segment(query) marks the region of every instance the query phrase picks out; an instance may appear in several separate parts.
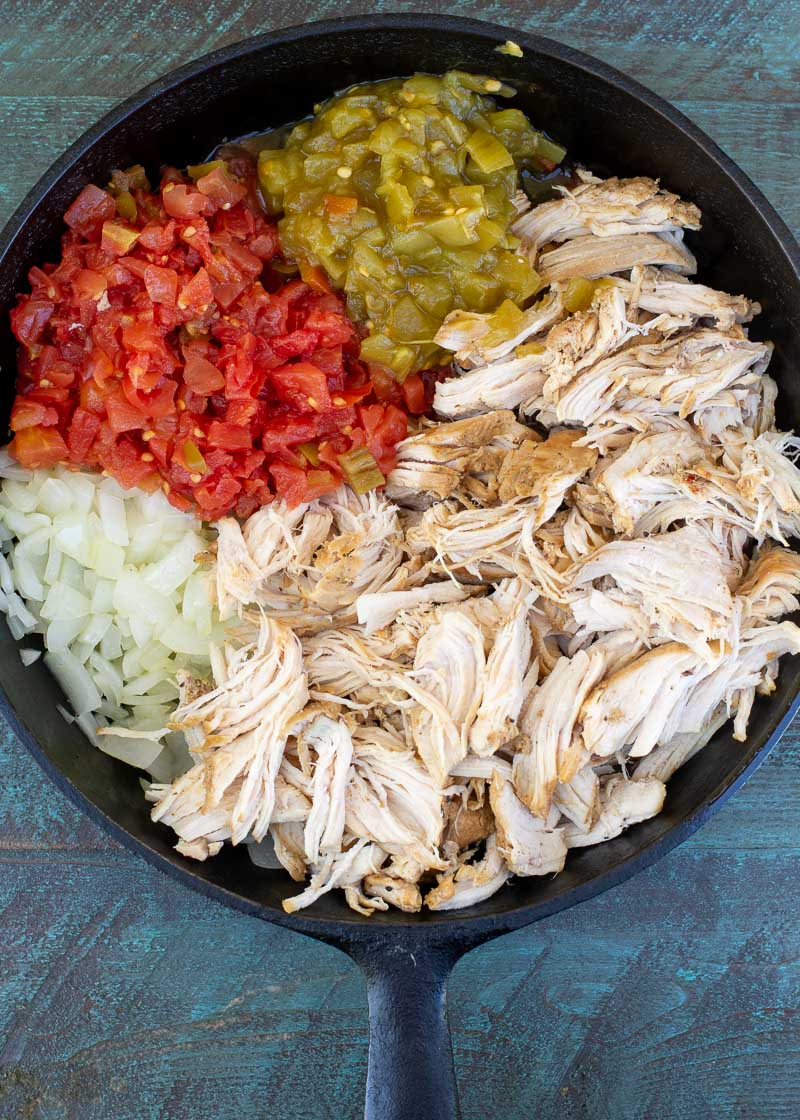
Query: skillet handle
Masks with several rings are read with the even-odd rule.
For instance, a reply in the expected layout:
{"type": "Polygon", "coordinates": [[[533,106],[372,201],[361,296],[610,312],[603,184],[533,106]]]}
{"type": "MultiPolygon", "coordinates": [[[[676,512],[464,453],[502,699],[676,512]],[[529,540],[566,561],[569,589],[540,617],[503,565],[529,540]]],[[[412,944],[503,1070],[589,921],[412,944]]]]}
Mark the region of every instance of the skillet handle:
{"type": "Polygon", "coordinates": [[[346,949],[363,970],[367,981],[370,1033],[365,1120],[459,1120],[460,1116],[446,1003],[446,983],[452,967],[470,945],[405,946],[397,940],[371,942],[367,939],[346,949]]]}

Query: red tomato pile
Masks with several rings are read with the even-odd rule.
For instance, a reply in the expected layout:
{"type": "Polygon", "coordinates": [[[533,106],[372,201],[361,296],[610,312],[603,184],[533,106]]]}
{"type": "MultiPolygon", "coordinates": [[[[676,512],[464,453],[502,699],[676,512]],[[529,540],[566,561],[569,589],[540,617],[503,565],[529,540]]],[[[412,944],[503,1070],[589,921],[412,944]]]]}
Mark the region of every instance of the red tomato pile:
{"type": "Polygon", "coordinates": [[[22,465],[35,469],[63,462],[106,471],[124,487],[163,488],[172,504],[211,520],[231,511],[244,518],[277,494],[293,505],[335,490],[342,478],[338,456],[365,445],[386,474],[394,464],[394,447],[407,433],[407,411],[424,412],[432,386],[416,376],[401,388],[371,373],[358,359],[358,338],[341,301],[318,268],[301,267],[301,279],[286,277],[275,225],[264,218],[255,195],[251,165],[240,161],[210,167],[196,182],[168,169],[157,192],[151,190],[140,168],[114,174],[114,192],[87,185],[66,212],[61,261],[29,272],[31,294],[20,296],[11,316],[12,329],[21,345],[10,450],[22,465]]]}

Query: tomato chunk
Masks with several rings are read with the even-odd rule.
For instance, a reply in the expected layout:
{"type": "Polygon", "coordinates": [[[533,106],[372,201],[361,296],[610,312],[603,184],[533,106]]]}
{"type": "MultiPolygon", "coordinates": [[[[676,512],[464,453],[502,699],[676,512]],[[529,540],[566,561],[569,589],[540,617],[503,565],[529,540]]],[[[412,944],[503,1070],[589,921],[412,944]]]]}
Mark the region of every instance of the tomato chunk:
{"type": "MultiPolygon", "coordinates": [[[[109,472],[123,487],[161,488],[173,506],[211,520],[232,512],[243,518],[278,495],[294,506],[331,492],[343,483],[339,457],[356,448],[368,446],[386,474],[394,462],[394,445],[406,435],[406,411],[421,414],[430,402],[430,383],[414,374],[402,388],[368,369],[359,359],[359,337],[322,268],[302,261],[299,276],[286,280],[275,223],[266,220],[257,201],[254,166],[239,158],[191,169],[196,181],[168,167],[157,189],[151,189],[143,173],[114,172],[110,191],[89,184],[68,208],[60,261],[29,271],[30,292],[19,296],[9,320],[20,345],[10,451],[22,464],[35,470],[63,462],[109,472]]],[[[330,194],[323,202],[332,218],[353,213],[355,198],[330,194]]]]}
{"type": "Polygon", "coordinates": [[[9,450],[22,466],[32,470],[52,467],[67,458],[68,448],[60,433],[53,427],[32,426],[17,432],[9,446],[9,450]]]}

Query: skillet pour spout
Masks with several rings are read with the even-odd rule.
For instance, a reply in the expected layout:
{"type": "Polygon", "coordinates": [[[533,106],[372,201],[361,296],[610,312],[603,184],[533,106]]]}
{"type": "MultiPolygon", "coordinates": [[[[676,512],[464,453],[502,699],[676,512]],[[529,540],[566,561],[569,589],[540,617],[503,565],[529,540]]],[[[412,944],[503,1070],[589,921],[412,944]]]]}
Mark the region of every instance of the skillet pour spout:
{"type": "MultiPolygon", "coordinates": [[[[107,182],[111,169],[139,163],[156,169],[166,156],[177,165],[195,163],[226,139],[262,131],[308,115],[315,103],[356,82],[457,68],[494,75],[517,89],[516,105],[590,170],[649,176],[702,208],[703,227],[690,244],[700,263],[700,280],[726,291],[743,291],[763,305],[759,329],[776,344],[770,371],[779,383],[780,427],[800,428],[800,315],[800,249],[757,188],[706,136],[672,107],[619,72],[559,43],[492,24],[443,16],[406,14],[356,17],[282,30],[224,48],[156,81],[107,115],[70,148],[30,192],[0,237],[0,297],[8,310],[32,265],[54,255],[65,209],[86,182],[107,182]],[[496,48],[511,39],[521,46],[521,58],[498,54],[496,48]]],[[[700,826],[766,757],[799,706],[800,658],[786,659],[774,694],[756,701],[746,744],[736,743],[725,728],[671,780],[664,812],[604,845],[571,852],[565,870],[554,879],[515,881],[484,902],[466,911],[356,915],[331,894],[300,914],[287,915],[281,903],[295,889],[283,873],[254,867],[243,848],[229,849],[198,865],[175,853],[167,829],[151,821],[134,771],[90,745],[75,724],[66,725],[57,710],[61,692],[41,661],[25,669],[3,620],[0,624],[0,708],[25,746],[71,800],[123,844],[181,882],[218,902],[335,945],[352,955],[367,976],[371,1032],[366,1115],[372,1120],[446,1120],[459,1115],[445,1004],[446,977],[460,954],[503,932],[537,921],[613,887],[666,853],[700,826]]],[[[15,366],[14,342],[7,323],[0,335],[0,364],[8,371],[15,366]]],[[[14,379],[5,377],[2,402],[8,419],[14,379]]]]}

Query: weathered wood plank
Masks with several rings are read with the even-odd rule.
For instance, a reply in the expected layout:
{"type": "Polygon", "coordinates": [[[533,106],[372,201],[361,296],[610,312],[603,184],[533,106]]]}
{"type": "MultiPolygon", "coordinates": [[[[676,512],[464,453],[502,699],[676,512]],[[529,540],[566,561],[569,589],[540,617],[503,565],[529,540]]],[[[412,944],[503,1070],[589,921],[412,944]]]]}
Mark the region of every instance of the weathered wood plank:
{"type": "MultiPolygon", "coordinates": [[[[263,1114],[307,1120],[356,1120],[361,1114],[366,1058],[365,993],[357,970],[334,950],[203,901],[124,851],[72,808],[5,730],[0,745],[0,1116],[50,1120],[225,1120],[263,1114]]],[[[800,832],[800,729],[790,733],[761,770],[690,842],[629,884],[568,913],[471,953],[455,970],[451,986],[452,1022],[465,1119],[622,1120],[792,1120],[800,1114],[800,1055],[797,849],[800,832]]],[[[472,3],[411,5],[496,20],[554,36],[629,72],[686,111],[742,165],[795,228],[800,228],[797,127],[798,31],[795,0],[681,0],[668,6],[617,0],[552,0],[547,5],[472,3]]],[[[358,0],[278,2],[160,0],[133,7],[106,0],[47,0],[29,5],[6,3],[0,42],[0,126],[6,139],[0,178],[0,221],[59,153],[110,106],[162,72],[218,46],[276,26],[357,12],[358,0]]],[[[398,10],[389,0],[378,0],[373,11],[398,10]]]]}

